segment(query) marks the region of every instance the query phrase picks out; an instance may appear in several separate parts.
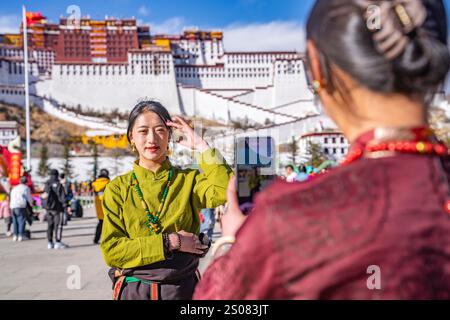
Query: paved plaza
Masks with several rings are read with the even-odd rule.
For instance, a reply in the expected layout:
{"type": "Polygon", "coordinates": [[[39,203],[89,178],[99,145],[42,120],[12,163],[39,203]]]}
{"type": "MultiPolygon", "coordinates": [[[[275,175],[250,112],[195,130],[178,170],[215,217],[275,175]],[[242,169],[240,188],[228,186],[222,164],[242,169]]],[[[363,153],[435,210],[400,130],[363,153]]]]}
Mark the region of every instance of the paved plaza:
{"type": "MultiPolygon", "coordinates": [[[[31,240],[20,242],[13,242],[11,237],[7,238],[4,233],[5,229],[4,220],[0,220],[0,269],[2,273],[0,280],[0,300],[7,300],[29,299],[36,300],[51,300],[55,299],[68,300],[101,300],[105,299],[110,300],[112,291],[111,282],[107,274],[108,268],[104,262],[99,245],[93,245],[93,239],[97,220],[94,209],[85,209],[85,217],[72,219],[64,228],[62,241],[70,246],[65,250],[51,250],[47,249],[46,231],[47,223],[42,221],[35,221],[31,227],[32,235],[31,240]]],[[[203,273],[210,260],[209,255],[201,260],[200,269],[203,273]]],[[[215,236],[219,236],[216,231],[215,236]]]]}

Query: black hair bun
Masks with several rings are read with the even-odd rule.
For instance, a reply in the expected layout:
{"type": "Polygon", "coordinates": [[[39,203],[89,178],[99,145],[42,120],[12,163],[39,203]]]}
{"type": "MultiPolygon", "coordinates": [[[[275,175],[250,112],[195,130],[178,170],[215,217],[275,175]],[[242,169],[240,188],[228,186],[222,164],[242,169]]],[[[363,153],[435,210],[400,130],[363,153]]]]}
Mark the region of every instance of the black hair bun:
{"type": "Polygon", "coordinates": [[[405,48],[404,52],[398,58],[393,61],[393,71],[396,76],[395,85],[399,91],[413,92],[420,92],[424,88],[437,86],[444,81],[447,74],[450,68],[450,54],[447,45],[447,26],[446,22],[445,9],[441,1],[423,1],[427,11],[427,18],[423,26],[412,33],[409,37],[409,41],[405,48]]]}

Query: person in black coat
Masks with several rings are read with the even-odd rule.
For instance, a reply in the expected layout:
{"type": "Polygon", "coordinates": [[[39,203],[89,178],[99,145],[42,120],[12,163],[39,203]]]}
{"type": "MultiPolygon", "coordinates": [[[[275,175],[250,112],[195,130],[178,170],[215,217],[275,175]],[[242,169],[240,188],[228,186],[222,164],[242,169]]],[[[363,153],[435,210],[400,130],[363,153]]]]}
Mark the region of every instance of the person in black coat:
{"type": "Polygon", "coordinates": [[[63,221],[63,215],[67,208],[66,194],[64,188],[59,179],[59,173],[55,168],[50,171],[50,178],[45,183],[43,199],[43,207],[47,212],[46,218],[48,223],[47,233],[48,243],[48,249],[63,249],[67,247],[61,240],[62,239],[63,221]],[[53,234],[55,237],[56,243],[53,242],[53,234]]]}

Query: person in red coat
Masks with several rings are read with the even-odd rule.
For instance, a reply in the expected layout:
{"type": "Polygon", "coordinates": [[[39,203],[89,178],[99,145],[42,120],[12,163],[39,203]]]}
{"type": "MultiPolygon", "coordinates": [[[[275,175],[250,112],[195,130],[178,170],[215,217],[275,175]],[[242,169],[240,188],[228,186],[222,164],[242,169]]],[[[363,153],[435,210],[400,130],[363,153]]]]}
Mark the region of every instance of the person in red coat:
{"type": "Polygon", "coordinates": [[[381,1],[317,0],[307,25],[309,71],[314,80],[314,87],[327,113],[337,124],[351,144],[347,158],[341,166],[304,183],[276,182],[257,197],[255,208],[247,218],[239,211],[233,180],[228,189],[228,212],[221,218],[224,238],[217,240],[216,255],[227,246],[231,248],[210,265],[196,289],[194,299],[450,299],[450,225],[449,152],[428,127],[427,114],[430,98],[444,82],[450,65],[450,56],[447,44],[447,20],[443,2],[439,0],[381,1]],[[374,15],[380,18],[378,27],[374,15]]]}

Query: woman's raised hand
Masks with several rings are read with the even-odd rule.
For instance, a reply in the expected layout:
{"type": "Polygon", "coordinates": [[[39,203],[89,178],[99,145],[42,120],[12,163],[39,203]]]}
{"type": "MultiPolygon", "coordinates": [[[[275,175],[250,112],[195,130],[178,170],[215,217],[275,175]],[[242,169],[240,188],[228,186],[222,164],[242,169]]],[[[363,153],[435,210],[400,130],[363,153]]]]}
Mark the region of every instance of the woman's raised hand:
{"type": "Polygon", "coordinates": [[[210,148],[208,145],[193,129],[185,120],[178,116],[174,116],[173,119],[175,121],[167,121],[168,126],[179,130],[183,133],[185,138],[181,137],[181,139],[177,142],[184,146],[196,151],[203,152],[210,148]]]}

